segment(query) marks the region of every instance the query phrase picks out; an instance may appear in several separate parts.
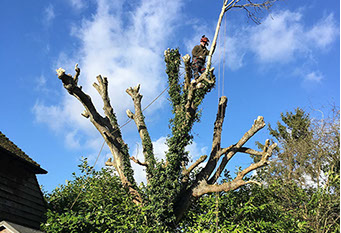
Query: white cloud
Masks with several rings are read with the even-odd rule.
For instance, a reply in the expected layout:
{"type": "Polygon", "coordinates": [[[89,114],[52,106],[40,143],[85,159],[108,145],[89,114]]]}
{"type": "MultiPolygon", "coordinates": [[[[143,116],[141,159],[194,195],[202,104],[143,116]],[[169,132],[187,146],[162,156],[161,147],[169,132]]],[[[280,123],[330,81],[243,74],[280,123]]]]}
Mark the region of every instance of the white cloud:
{"type": "Polygon", "coordinates": [[[69,1],[68,1],[74,9],[79,10],[83,10],[81,9],[85,8],[86,4],[85,6],[86,2],[85,4],[86,1],[82,0],[71,0],[69,1]]]}
{"type": "Polygon", "coordinates": [[[316,182],[317,178],[318,177],[314,177],[314,180],[312,176],[307,174],[303,174],[304,182],[304,186],[312,188],[322,187],[327,183],[328,179],[328,174],[325,174],[322,170],[319,177],[319,183],[316,182]]]}
{"type": "Polygon", "coordinates": [[[307,74],[304,78],[305,81],[310,81],[320,83],[323,78],[323,77],[320,73],[316,72],[311,72],[307,74]]]}
{"type": "Polygon", "coordinates": [[[62,107],[58,106],[46,106],[42,103],[38,102],[37,101],[32,110],[35,115],[35,120],[40,123],[46,123],[51,129],[55,130],[59,130],[63,127],[66,118],[61,118],[60,116],[63,111],[62,107]]]}
{"type": "Polygon", "coordinates": [[[160,137],[159,139],[154,142],[153,143],[154,152],[155,156],[158,160],[162,160],[161,159],[165,160],[165,153],[168,149],[168,146],[166,144],[166,137],[160,137]]]}
{"type": "Polygon", "coordinates": [[[44,10],[43,18],[43,22],[45,25],[49,25],[54,18],[55,18],[55,14],[53,5],[51,4],[49,4],[44,10]]]}
{"type": "Polygon", "coordinates": [[[237,70],[243,66],[243,60],[245,53],[246,52],[242,50],[244,49],[238,49],[238,46],[240,46],[239,40],[236,38],[232,37],[228,37],[223,48],[221,48],[217,51],[223,51],[221,56],[220,56],[222,60],[222,64],[225,63],[225,65],[222,65],[223,69],[226,65],[229,69],[233,70],[237,70]]]}
{"type": "MultiPolygon", "coordinates": [[[[164,69],[163,52],[177,22],[181,23],[179,13],[182,4],[180,0],[169,1],[165,0],[143,0],[134,4],[134,8],[129,13],[123,7],[127,2],[123,0],[117,1],[97,0],[97,10],[91,17],[85,18],[80,25],[75,22],[69,22],[73,26],[71,34],[77,38],[81,45],[80,50],[72,54],[65,52],[60,52],[58,61],[54,64],[53,71],[62,66],[68,73],[74,74],[74,64],[78,62],[82,72],[79,78],[79,84],[85,92],[89,94],[98,111],[102,113],[103,103],[99,95],[92,86],[98,74],[108,77],[110,99],[120,124],[124,123],[127,118],[125,112],[127,108],[133,109],[132,100],[124,91],[129,87],[141,84],[141,92],[143,96],[142,105],[145,106],[153,100],[168,85],[164,69]]],[[[85,109],[78,101],[64,90],[63,94],[58,105],[51,105],[38,101],[32,109],[38,122],[46,123],[49,127],[66,137],[65,143],[68,147],[89,149],[95,151],[86,155],[92,165],[97,157],[98,151],[102,144],[102,140],[89,120],[79,115],[85,109]]],[[[154,142],[155,154],[158,159],[164,158],[167,147],[164,143],[166,138],[161,138],[154,142]]],[[[140,182],[145,180],[145,175],[142,167],[133,163],[136,180],[140,182]]],[[[148,108],[147,117],[151,117],[155,110],[161,108],[164,96],[148,108]]],[[[104,163],[111,155],[108,151],[103,152],[95,167],[102,167],[104,163]]],[[[72,0],[71,4],[78,9],[85,7],[80,1],[72,0]]],[[[137,157],[143,161],[141,145],[137,157]]]]}
{"type": "Polygon", "coordinates": [[[303,49],[303,35],[304,31],[300,22],[302,15],[296,12],[285,11],[273,15],[272,17],[268,16],[261,25],[254,27],[250,30],[250,45],[249,49],[255,53],[261,62],[274,62],[285,63],[291,61],[296,53],[303,49]]]}
{"type": "MultiPolygon", "coordinates": [[[[153,100],[166,86],[166,80],[164,70],[163,51],[166,47],[167,40],[171,36],[173,28],[179,18],[179,11],[181,7],[180,0],[173,1],[145,0],[135,4],[131,12],[123,11],[124,1],[118,1],[98,0],[96,13],[92,17],[84,19],[81,25],[74,24],[71,34],[78,38],[82,46],[80,50],[72,55],[61,52],[54,70],[60,67],[64,68],[67,73],[73,73],[75,63],[79,63],[81,74],[79,82],[85,92],[89,94],[97,109],[101,114],[103,104],[99,95],[92,86],[98,74],[109,77],[109,93],[112,105],[121,124],[127,119],[125,112],[127,108],[133,109],[132,101],[125,91],[129,87],[141,84],[142,104],[145,106],[153,100]]],[[[92,125],[79,114],[83,111],[83,106],[65,91],[65,95],[61,99],[60,104],[50,106],[37,102],[34,109],[38,121],[47,123],[54,129],[61,128],[68,118],[68,130],[80,129],[88,130],[92,125]]],[[[147,117],[151,117],[155,110],[162,106],[163,96],[159,101],[154,103],[149,109],[147,117]]],[[[80,4],[80,1],[72,1],[74,5],[80,4]]]]}
{"type": "Polygon", "coordinates": [[[80,141],[78,137],[77,139],[77,132],[76,130],[74,131],[69,131],[66,135],[64,139],[66,145],[70,148],[80,148],[80,141]]]}
{"type": "Polygon", "coordinates": [[[314,53],[324,51],[330,44],[336,40],[339,33],[339,29],[332,13],[321,19],[311,26],[305,21],[304,14],[298,11],[294,12],[287,10],[283,11],[275,12],[264,20],[261,25],[250,26],[242,29],[236,29],[232,39],[228,39],[227,48],[228,62],[231,63],[230,68],[240,68],[243,64],[243,56],[248,52],[254,53],[260,64],[286,64],[301,59],[313,61],[314,53]]]}
{"type": "Polygon", "coordinates": [[[334,41],[337,37],[339,33],[339,29],[336,25],[335,19],[333,14],[329,14],[328,16],[324,18],[316,24],[307,32],[306,36],[308,41],[310,41],[316,45],[322,48],[324,48],[334,41]]]}

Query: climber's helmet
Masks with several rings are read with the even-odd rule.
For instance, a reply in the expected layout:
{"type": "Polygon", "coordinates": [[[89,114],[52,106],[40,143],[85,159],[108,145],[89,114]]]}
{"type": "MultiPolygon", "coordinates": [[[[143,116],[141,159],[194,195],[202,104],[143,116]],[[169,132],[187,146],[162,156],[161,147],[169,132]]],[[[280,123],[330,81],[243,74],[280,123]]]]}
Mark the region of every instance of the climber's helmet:
{"type": "Polygon", "coordinates": [[[203,35],[200,41],[200,42],[204,42],[205,45],[208,45],[209,41],[209,39],[204,35],[203,35]]]}

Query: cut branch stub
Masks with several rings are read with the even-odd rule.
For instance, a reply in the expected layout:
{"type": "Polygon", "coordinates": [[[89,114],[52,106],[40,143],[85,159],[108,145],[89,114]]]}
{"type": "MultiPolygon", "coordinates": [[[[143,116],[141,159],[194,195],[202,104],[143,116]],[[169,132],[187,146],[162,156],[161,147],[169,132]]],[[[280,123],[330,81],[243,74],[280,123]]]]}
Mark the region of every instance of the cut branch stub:
{"type": "Polygon", "coordinates": [[[186,55],[182,57],[182,58],[184,62],[186,74],[185,75],[184,89],[187,90],[190,85],[190,82],[192,78],[192,71],[191,64],[190,60],[191,58],[189,54],[186,54],[186,55]]]}
{"type": "Polygon", "coordinates": [[[105,163],[106,166],[114,166],[116,165],[112,162],[112,158],[109,158],[105,163]]]}
{"type": "Polygon", "coordinates": [[[135,163],[140,165],[143,166],[147,167],[149,165],[147,163],[143,162],[140,161],[133,156],[129,158],[131,159],[131,160],[135,162],[135,163]]]}
{"type": "Polygon", "coordinates": [[[216,119],[214,125],[214,129],[212,147],[209,159],[206,165],[201,172],[197,175],[197,179],[200,180],[205,179],[205,180],[209,178],[216,167],[219,159],[220,157],[221,141],[221,137],[223,122],[224,122],[227,103],[227,98],[226,96],[222,96],[219,101],[217,115],[216,114],[216,119]]]}

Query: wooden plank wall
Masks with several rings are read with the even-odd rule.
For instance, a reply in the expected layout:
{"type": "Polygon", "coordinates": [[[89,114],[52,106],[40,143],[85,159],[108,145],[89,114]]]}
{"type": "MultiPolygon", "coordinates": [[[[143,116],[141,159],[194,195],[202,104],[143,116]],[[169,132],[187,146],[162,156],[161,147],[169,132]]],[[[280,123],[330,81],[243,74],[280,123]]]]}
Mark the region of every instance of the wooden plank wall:
{"type": "Polygon", "coordinates": [[[35,174],[31,172],[27,165],[21,162],[1,154],[0,155],[0,221],[5,220],[25,226],[37,229],[44,220],[46,210],[46,206],[35,174]]]}

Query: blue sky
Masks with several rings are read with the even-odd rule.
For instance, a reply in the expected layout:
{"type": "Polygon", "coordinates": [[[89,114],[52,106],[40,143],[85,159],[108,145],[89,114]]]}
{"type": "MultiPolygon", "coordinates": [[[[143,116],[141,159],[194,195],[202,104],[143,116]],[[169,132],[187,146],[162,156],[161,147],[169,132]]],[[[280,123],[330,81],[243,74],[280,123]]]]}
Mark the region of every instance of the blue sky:
{"type": "MultiPolygon", "coordinates": [[[[143,96],[142,105],[146,106],[167,87],[167,80],[163,58],[163,51],[168,48],[179,48],[182,55],[190,52],[204,34],[212,40],[222,1],[139,0],[133,1],[118,0],[114,1],[102,0],[83,1],[79,0],[36,0],[32,1],[2,0],[0,4],[2,10],[0,28],[1,32],[0,43],[1,78],[0,93],[1,99],[0,130],[45,169],[49,174],[37,176],[40,183],[48,192],[71,177],[71,173],[76,171],[81,156],[89,158],[89,163],[93,164],[101,147],[103,140],[89,121],[80,115],[83,110],[81,105],[64,90],[54,71],[60,67],[73,74],[75,63],[81,68],[80,84],[86,92],[90,94],[99,111],[103,108],[100,98],[92,86],[98,73],[108,77],[110,98],[121,125],[127,121],[126,108],[133,110],[131,98],[125,93],[125,89],[140,83],[143,96]]],[[[340,46],[339,33],[340,11],[339,1],[278,1],[269,13],[263,15],[262,24],[257,25],[247,18],[245,12],[238,10],[228,12],[223,24],[218,47],[213,58],[218,83],[216,88],[209,94],[201,107],[203,111],[202,121],[193,128],[194,142],[189,148],[193,158],[209,153],[218,98],[223,93],[229,100],[223,131],[223,147],[235,143],[250,127],[258,115],[262,115],[267,123],[275,124],[279,119],[281,112],[293,111],[297,106],[309,111],[333,104],[340,106],[340,46]]],[[[168,121],[171,116],[166,93],[145,111],[147,125],[151,134],[157,157],[161,159],[166,148],[164,141],[169,132],[168,121]]],[[[140,141],[134,124],[130,123],[122,129],[125,140],[128,144],[132,155],[142,159],[140,141]]],[[[251,162],[247,155],[239,154],[227,167],[232,170],[237,166],[246,166],[251,162]]],[[[105,147],[95,168],[100,168],[111,154],[105,147]]],[[[254,140],[265,141],[268,132],[264,129],[247,146],[255,148],[254,140]]],[[[137,167],[135,174],[138,181],[143,180],[143,170],[137,167]]]]}

